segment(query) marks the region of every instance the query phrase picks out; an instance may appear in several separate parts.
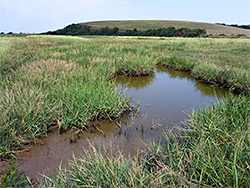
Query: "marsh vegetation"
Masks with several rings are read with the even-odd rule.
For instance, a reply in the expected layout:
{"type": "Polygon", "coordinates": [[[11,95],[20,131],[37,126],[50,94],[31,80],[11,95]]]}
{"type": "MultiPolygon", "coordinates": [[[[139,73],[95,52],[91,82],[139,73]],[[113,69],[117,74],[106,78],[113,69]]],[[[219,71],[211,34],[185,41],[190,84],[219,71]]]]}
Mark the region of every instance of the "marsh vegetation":
{"type": "Polygon", "coordinates": [[[129,98],[120,91],[116,89],[116,85],[112,81],[115,75],[128,75],[137,76],[149,74],[154,66],[159,64],[182,70],[188,70],[193,77],[207,83],[220,86],[240,95],[231,95],[219,104],[213,104],[190,114],[190,118],[185,121],[185,126],[178,138],[170,132],[165,134],[165,140],[160,143],[153,143],[144,154],[136,155],[134,159],[124,158],[122,154],[112,155],[102,154],[95,150],[89,151],[80,158],[75,158],[67,170],[60,169],[56,178],[45,178],[44,186],[68,187],[87,186],[115,187],[119,186],[140,187],[169,185],[174,186],[211,186],[248,187],[250,175],[249,165],[250,157],[249,125],[250,121],[250,71],[250,41],[243,39],[209,39],[169,38],[164,40],[140,37],[111,37],[91,38],[56,36],[30,36],[28,37],[0,37],[0,54],[1,58],[0,69],[0,154],[2,161],[24,150],[27,145],[38,142],[40,137],[44,137],[49,131],[56,130],[63,132],[74,127],[83,130],[89,127],[89,121],[104,119],[117,120],[124,112],[133,110],[129,98]]]}

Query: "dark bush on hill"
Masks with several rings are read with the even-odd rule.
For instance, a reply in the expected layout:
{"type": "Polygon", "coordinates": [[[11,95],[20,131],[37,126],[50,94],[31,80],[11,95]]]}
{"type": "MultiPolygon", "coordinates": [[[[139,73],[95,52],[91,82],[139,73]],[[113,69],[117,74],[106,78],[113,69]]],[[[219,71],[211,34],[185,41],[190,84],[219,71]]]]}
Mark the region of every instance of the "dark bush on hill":
{"type": "Polygon", "coordinates": [[[177,29],[174,27],[163,28],[155,29],[149,29],[145,31],[140,31],[135,28],[132,30],[120,30],[118,27],[110,28],[107,26],[104,28],[94,28],[90,26],[86,25],[78,24],[71,24],[62,29],[60,29],[56,31],[51,31],[41,34],[60,35],[96,35],[117,36],[150,36],[171,37],[198,37],[202,35],[205,35],[206,33],[205,29],[195,29],[181,28],[177,29]]]}
{"type": "Polygon", "coordinates": [[[228,26],[235,27],[245,29],[250,29],[250,24],[248,25],[244,25],[232,24],[218,23],[215,24],[228,26]]]}

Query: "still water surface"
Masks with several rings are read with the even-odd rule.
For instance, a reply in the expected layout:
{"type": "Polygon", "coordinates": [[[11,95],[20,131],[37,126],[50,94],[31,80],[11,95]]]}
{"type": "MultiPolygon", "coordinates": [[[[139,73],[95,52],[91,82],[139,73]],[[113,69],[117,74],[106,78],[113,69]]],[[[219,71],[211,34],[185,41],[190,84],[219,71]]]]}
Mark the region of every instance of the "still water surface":
{"type": "Polygon", "coordinates": [[[181,122],[187,117],[186,112],[212,102],[216,102],[226,95],[226,91],[220,88],[207,85],[196,80],[186,73],[172,70],[165,68],[157,67],[151,75],[143,77],[134,77],[118,76],[115,80],[119,89],[125,89],[125,93],[130,96],[136,104],[139,100],[140,108],[140,112],[136,117],[132,114],[124,114],[119,121],[121,129],[113,122],[106,120],[98,122],[92,122],[95,128],[91,128],[81,133],[76,133],[76,130],[69,131],[60,135],[58,132],[50,133],[48,137],[42,140],[42,145],[34,145],[31,150],[22,154],[18,160],[18,168],[22,171],[28,171],[31,178],[40,177],[39,173],[42,173],[48,170],[51,172],[57,168],[61,161],[66,165],[68,159],[71,159],[73,151],[76,156],[83,153],[83,148],[89,148],[89,141],[96,147],[104,146],[108,151],[111,147],[113,151],[118,149],[127,155],[132,155],[136,153],[138,149],[142,150],[146,148],[145,144],[151,141],[160,139],[162,132],[173,128],[176,126],[181,126],[181,122]]]}

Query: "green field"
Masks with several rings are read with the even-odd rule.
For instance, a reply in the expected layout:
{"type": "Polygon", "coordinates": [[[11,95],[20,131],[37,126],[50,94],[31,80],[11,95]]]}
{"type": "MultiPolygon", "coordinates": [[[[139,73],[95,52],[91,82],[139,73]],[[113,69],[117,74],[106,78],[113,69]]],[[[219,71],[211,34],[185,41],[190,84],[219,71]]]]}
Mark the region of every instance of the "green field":
{"type": "Polygon", "coordinates": [[[187,21],[181,21],[161,20],[129,20],[127,21],[99,21],[82,23],[90,26],[97,27],[105,27],[107,26],[111,28],[116,27],[126,30],[134,30],[132,29],[136,28],[139,30],[156,29],[161,28],[165,28],[173,26],[176,28],[183,28],[196,29],[198,28],[207,30],[207,34],[211,34],[216,35],[224,34],[228,36],[240,34],[244,34],[249,37],[250,37],[250,30],[231,27],[227,26],[208,23],[195,22],[187,21]]]}
{"type": "MultiPolygon", "coordinates": [[[[22,151],[27,144],[35,143],[52,129],[56,129],[62,132],[72,128],[83,129],[88,128],[88,121],[108,118],[116,120],[123,112],[131,110],[130,99],[117,90],[112,80],[116,74],[131,75],[149,73],[156,64],[167,66],[178,69],[188,69],[191,75],[200,80],[211,84],[218,85],[241,95],[231,95],[220,104],[214,104],[191,115],[185,123],[186,128],[183,132],[181,138],[176,139],[170,132],[165,135],[166,144],[152,144],[146,154],[136,156],[134,159],[126,159],[121,153],[116,156],[108,156],[95,152],[90,152],[70,164],[68,171],[59,170],[57,178],[47,178],[42,186],[71,187],[83,186],[90,187],[143,187],[180,186],[249,187],[250,171],[250,128],[250,40],[243,39],[178,38],[134,37],[92,37],[42,36],[14,37],[0,37],[0,44],[0,144],[0,158],[3,160],[22,151]]],[[[17,185],[16,178],[11,179],[7,173],[2,175],[2,181],[9,186],[17,185]]]]}

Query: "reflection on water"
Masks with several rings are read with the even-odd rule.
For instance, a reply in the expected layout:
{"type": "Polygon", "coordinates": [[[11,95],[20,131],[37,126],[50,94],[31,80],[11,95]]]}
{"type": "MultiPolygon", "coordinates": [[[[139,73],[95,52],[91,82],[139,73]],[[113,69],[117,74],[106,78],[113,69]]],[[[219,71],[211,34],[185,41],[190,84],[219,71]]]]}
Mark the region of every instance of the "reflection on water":
{"type": "Polygon", "coordinates": [[[155,79],[155,74],[154,72],[147,76],[137,77],[120,76],[118,76],[115,78],[115,82],[117,83],[117,85],[123,86],[121,87],[126,87],[138,89],[143,89],[150,85],[155,79]]]}
{"type": "Polygon", "coordinates": [[[216,96],[220,98],[225,96],[226,95],[226,91],[223,89],[216,87],[211,86],[207,84],[205,84],[197,80],[192,76],[188,74],[185,72],[180,71],[176,71],[172,69],[167,69],[163,67],[159,66],[157,66],[156,69],[158,73],[167,73],[169,74],[171,79],[177,78],[183,80],[181,79],[186,79],[192,81],[195,85],[196,89],[201,92],[201,94],[208,96],[216,96]]]}
{"type": "Polygon", "coordinates": [[[18,168],[22,171],[29,171],[31,177],[39,177],[39,174],[49,168],[51,171],[57,167],[62,160],[64,166],[71,157],[73,151],[77,156],[83,152],[83,147],[88,148],[90,141],[96,147],[104,146],[108,151],[112,144],[112,151],[118,148],[128,155],[129,154],[133,155],[139,149],[146,149],[145,143],[149,141],[158,140],[161,136],[162,132],[171,129],[186,118],[184,111],[198,108],[198,106],[215,102],[226,95],[225,90],[220,88],[210,86],[199,82],[186,73],[172,70],[165,68],[157,67],[153,74],[143,77],[133,77],[117,76],[115,80],[119,89],[126,87],[125,93],[132,98],[134,102],[140,101],[140,113],[135,116],[131,113],[123,115],[117,122],[113,122],[106,120],[98,122],[92,122],[93,127],[83,132],[76,132],[76,130],[69,131],[61,135],[57,132],[51,134],[42,141],[44,145],[36,145],[28,152],[23,153],[18,162],[18,168]]]}

